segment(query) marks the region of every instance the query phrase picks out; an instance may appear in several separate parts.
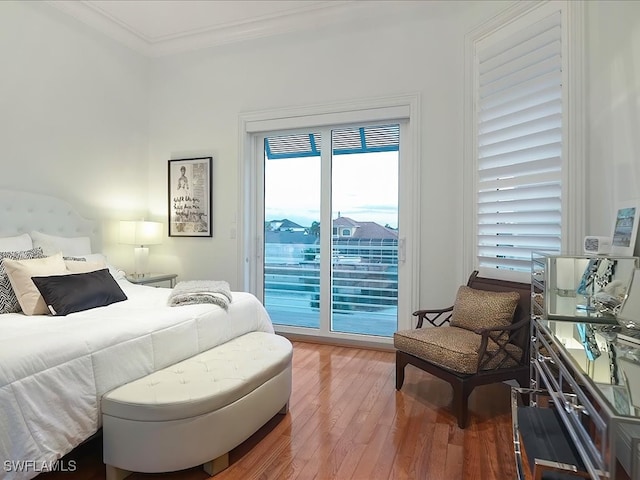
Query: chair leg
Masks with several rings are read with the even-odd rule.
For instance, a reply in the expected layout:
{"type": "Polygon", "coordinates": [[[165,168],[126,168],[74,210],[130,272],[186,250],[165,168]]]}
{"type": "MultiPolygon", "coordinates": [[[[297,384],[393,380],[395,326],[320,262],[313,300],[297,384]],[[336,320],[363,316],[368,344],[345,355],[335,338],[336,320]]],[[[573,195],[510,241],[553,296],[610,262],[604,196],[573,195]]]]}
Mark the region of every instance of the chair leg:
{"type": "Polygon", "coordinates": [[[468,387],[465,383],[458,383],[453,385],[453,409],[458,421],[458,425],[460,429],[464,429],[466,427],[468,414],[468,398],[473,389],[468,387]]]}
{"type": "Polygon", "coordinates": [[[396,351],[396,389],[399,390],[402,388],[404,382],[405,372],[405,368],[408,362],[404,356],[401,351],[396,351]]]}

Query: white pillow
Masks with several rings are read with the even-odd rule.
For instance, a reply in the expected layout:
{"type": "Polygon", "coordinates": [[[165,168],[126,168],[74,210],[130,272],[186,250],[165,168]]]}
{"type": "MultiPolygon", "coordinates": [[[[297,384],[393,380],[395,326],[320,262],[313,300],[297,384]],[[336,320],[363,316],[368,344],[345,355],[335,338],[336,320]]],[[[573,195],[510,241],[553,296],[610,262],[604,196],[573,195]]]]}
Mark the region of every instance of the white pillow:
{"type": "MultiPolygon", "coordinates": [[[[88,263],[99,263],[105,265],[100,268],[108,267],[109,272],[116,280],[120,280],[126,277],[124,272],[108,262],[106,256],[100,253],[92,253],[94,254],[80,255],[76,255],[72,257],[78,258],[82,258],[88,263]]],[[[72,260],[70,257],[66,260],[72,260]]]]}
{"type": "Polygon", "coordinates": [[[4,237],[0,238],[0,252],[12,252],[29,250],[33,248],[33,243],[31,237],[26,233],[21,235],[8,237],[4,237]]]}
{"type": "Polygon", "coordinates": [[[34,315],[49,314],[48,308],[35,284],[31,279],[32,276],[44,276],[68,274],[63,258],[61,253],[52,256],[40,259],[13,260],[8,258],[3,259],[3,264],[7,275],[23,312],[27,315],[34,315]]]}
{"type": "Polygon", "coordinates": [[[81,260],[83,261],[64,259],[64,262],[66,266],[68,273],[86,273],[91,272],[102,269],[107,268],[106,262],[102,260],[98,261],[91,261],[81,260]]]}
{"type": "Polygon", "coordinates": [[[44,254],[49,256],[61,251],[64,256],[79,256],[91,254],[91,249],[90,238],[86,236],[82,237],[65,237],[50,235],[35,231],[31,231],[31,236],[34,247],[41,247],[44,254]]]}

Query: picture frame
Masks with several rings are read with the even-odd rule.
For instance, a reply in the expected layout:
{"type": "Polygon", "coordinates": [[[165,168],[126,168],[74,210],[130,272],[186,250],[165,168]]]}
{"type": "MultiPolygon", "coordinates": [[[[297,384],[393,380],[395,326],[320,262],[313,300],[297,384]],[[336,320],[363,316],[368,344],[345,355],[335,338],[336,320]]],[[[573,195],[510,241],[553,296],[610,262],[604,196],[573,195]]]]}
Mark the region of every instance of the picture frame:
{"type": "Polygon", "coordinates": [[[212,194],[211,190],[212,182],[211,174],[213,157],[198,157],[200,158],[173,159],[168,161],[168,237],[212,237],[212,194]]]}
{"type": "Polygon", "coordinates": [[[619,204],[615,212],[613,228],[611,240],[611,255],[633,256],[635,250],[638,227],[640,216],[640,201],[632,201],[619,204]]]}

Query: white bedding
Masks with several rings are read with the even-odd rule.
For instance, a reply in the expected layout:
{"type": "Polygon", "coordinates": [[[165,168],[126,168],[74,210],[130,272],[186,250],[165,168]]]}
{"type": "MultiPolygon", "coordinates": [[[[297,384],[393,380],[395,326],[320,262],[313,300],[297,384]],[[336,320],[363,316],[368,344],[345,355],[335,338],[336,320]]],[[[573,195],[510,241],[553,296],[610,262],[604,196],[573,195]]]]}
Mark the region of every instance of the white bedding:
{"type": "Polygon", "coordinates": [[[165,306],[171,289],[134,285],[123,279],[117,281],[129,299],[123,302],[61,317],[0,314],[0,461],[0,479],[29,479],[37,475],[43,462],[52,462],[69,452],[100,428],[100,398],[106,392],[118,386],[211,348],[250,331],[273,332],[273,327],[265,308],[252,294],[233,291],[233,300],[227,312],[215,305],[205,304],[171,307],[165,306]],[[20,461],[33,463],[25,470],[6,467],[20,461]]]}

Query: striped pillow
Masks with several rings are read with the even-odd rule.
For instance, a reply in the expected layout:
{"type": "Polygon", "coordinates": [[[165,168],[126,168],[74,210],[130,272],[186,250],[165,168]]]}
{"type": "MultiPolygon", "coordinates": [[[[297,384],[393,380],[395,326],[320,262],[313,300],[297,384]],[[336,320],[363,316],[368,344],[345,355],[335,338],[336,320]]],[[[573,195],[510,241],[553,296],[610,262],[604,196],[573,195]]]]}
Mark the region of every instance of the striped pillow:
{"type": "Polygon", "coordinates": [[[42,248],[38,247],[29,250],[9,252],[0,252],[0,313],[16,313],[22,311],[16,295],[12,287],[4,266],[3,258],[18,260],[44,258],[42,248]]]}

